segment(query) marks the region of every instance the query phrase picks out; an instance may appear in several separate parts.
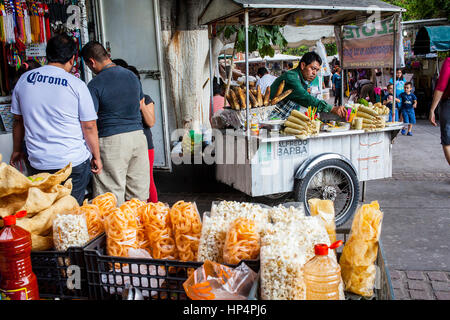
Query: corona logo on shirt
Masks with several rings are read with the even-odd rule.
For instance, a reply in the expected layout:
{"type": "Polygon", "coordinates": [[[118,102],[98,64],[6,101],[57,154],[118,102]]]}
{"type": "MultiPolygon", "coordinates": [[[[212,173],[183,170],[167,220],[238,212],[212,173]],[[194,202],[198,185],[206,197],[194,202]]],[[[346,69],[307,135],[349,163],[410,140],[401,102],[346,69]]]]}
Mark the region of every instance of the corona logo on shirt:
{"type": "Polygon", "coordinates": [[[33,85],[37,83],[45,83],[67,87],[69,82],[65,79],[55,77],[51,76],[47,76],[43,75],[38,72],[33,72],[29,74],[27,78],[27,82],[33,85]]]}

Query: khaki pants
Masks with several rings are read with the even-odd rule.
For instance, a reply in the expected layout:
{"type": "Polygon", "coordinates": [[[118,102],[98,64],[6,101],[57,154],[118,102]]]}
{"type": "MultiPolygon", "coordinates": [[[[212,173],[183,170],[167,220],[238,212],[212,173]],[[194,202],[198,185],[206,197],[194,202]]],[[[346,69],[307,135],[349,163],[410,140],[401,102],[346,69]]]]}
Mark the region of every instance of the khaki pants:
{"type": "Polygon", "coordinates": [[[142,201],[146,202],[149,197],[150,178],[149,173],[150,168],[148,154],[148,147],[146,138],[143,131],[135,131],[99,139],[100,152],[103,165],[103,172],[99,175],[94,175],[93,184],[93,196],[96,197],[108,192],[115,194],[118,200],[118,206],[129,200],[136,198],[142,201]]]}

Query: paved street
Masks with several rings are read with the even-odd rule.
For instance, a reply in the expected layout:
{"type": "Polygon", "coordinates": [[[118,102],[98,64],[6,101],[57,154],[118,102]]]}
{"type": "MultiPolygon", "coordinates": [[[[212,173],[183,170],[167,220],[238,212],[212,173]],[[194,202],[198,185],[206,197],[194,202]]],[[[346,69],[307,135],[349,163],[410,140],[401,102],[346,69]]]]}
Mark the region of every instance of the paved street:
{"type": "MultiPolygon", "coordinates": [[[[378,199],[384,213],[383,227],[381,236],[388,268],[391,274],[396,300],[450,300],[450,231],[450,169],[444,157],[440,143],[440,130],[420,119],[412,137],[400,136],[396,139],[393,148],[394,155],[393,178],[367,183],[366,202],[378,199]]],[[[194,170],[195,182],[191,173],[185,168],[177,174],[176,182],[170,173],[157,173],[155,178],[160,195],[160,201],[172,204],[177,200],[196,201],[200,211],[204,212],[210,209],[212,201],[221,200],[252,201],[251,198],[228,187],[214,182],[213,172],[200,166],[194,170]]],[[[351,227],[350,221],[343,227],[351,227]]]]}

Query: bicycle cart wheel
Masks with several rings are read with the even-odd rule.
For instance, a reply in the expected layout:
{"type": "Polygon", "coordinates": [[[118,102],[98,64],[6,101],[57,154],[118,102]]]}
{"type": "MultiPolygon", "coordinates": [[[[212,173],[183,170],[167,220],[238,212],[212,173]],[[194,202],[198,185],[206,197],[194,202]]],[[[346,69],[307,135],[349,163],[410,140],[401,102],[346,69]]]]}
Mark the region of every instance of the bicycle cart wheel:
{"type": "Polygon", "coordinates": [[[323,200],[332,200],[334,203],[336,218],[335,222],[337,227],[344,225],[354,214],[358,205],[359,193],[359,181],[353,169],[344,161],[332,159],[323,161],[312,168],[307,174],[304,179],[296,181],[294,195],[296,200],[305,204],[305,215],[311,215],[308,200],[315,198],[323,200]]]}

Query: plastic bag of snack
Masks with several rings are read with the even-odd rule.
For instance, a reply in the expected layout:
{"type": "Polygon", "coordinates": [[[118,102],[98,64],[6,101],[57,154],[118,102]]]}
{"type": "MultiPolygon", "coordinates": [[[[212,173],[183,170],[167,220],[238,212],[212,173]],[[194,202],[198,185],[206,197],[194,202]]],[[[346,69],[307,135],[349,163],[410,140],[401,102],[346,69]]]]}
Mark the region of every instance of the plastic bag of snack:
{"type": "Polygon", "coordinates": [[[208,260],[206,260],[201,268],[199,268],[182,284],[188,297],[193,300],[246,300],[251,290],[255,280],[257,279],[257,274],[244,263],[234,269],[208,260]]]}
{"type": "Polygon", "coordinates": [[[351,232],[349,239],[345,245],[339,262],[341,267],[341,272],[345,285],[345,290],[363,296],[368,297],[372,296],[375,283],[376,271],[375,263],[377,258],[379,241],[381,230],[383,214],[380,210],[379,203],[376,201],[369,204],[362,205],[357,212],[353,220],[351,232]]]}
{"type": "Polygon", "coordinates": [[[170,220],[170,207],[166,204],[158,202],[160,203],[149,203],[143,206],[138,209],[138,215],[140,218],[144,227],[145,235],[149,242],[149,246],[151,254],[155,259],[171,259],[173,260],[177,258],[177,252],[172,228],[170,220]]]}
{"type": "Polygon", "coordinates": [[[99,208],[103,219],[105,219],[111,212],[113,210],[117,208],[117,197],[112,193],[107,193],[102,195],[101,195],[92,200],[92,204],[97,205],[99,208]]]}
{"type": "Polygon", "coordinates": [[[126,202],[120,206],[121,210],[128,213],[131,217],[132,214],[136,219],[136,223],[135,228],[136,226],[138,248],[140,248],[149,251],[149,242],[145,233],[145,229],[138,211],[140,208],[146,205],[146,203],[137,199],[133,199],[126,202]]]}
{"type": "Polygon", "coordinates": [[[104,222],[101,214],[100,209],[97,205],[91,204],[86,200],[80,208],[80,213],[84,215],[86,220],[88,231],[91,240],[104,232],[104,222]]]}
{"type": "Polygon", "coordinates": [[[335,214],[335,210],[333,201],[329,200],[311,199],[308,202],[310,208],[311,216],[319,216],[324,225],[330,238],[330,242],[332,243],[336,242],[336,233],[335,214]]]}
{"type": "Polygon", "coordinates": [[[130,210],[122,210],[119,208],[114,208],[105,219],[105,230],[107,238],[107,254],[111,256],[122,257],[128,257],[128,251],[130,248],[137,249],[139,248],[137,236],[137,225],[136,216],[130,210]]]}
{"type": "Polygon", "coordinates": [[[57,214],[53,222],[53,238],[56,251],[67,251],[68,248],[73,247],[82,247],[90,240],[87,226],[85,216],[79,214],[78,209],[64,213],[57,214]]]}
{"type": "Polygon", "coordinates": [[[202,228],[202,223],[195,203],[180,201],[173,205],[170,211],[170,219],[174,234],[178,257],[182,261],[197,261],[198,251],[202,228]]]}
{"type": "Polygon", "coordinates": [[[237,264],[243,260],[253,260],[259,258],[260,248],[260,236],[255,222],[249,219],[243,218],[237,218],[231,225],[227,233],[225,243],[223,254],[223,261],[227,264],[237,264]]]}

